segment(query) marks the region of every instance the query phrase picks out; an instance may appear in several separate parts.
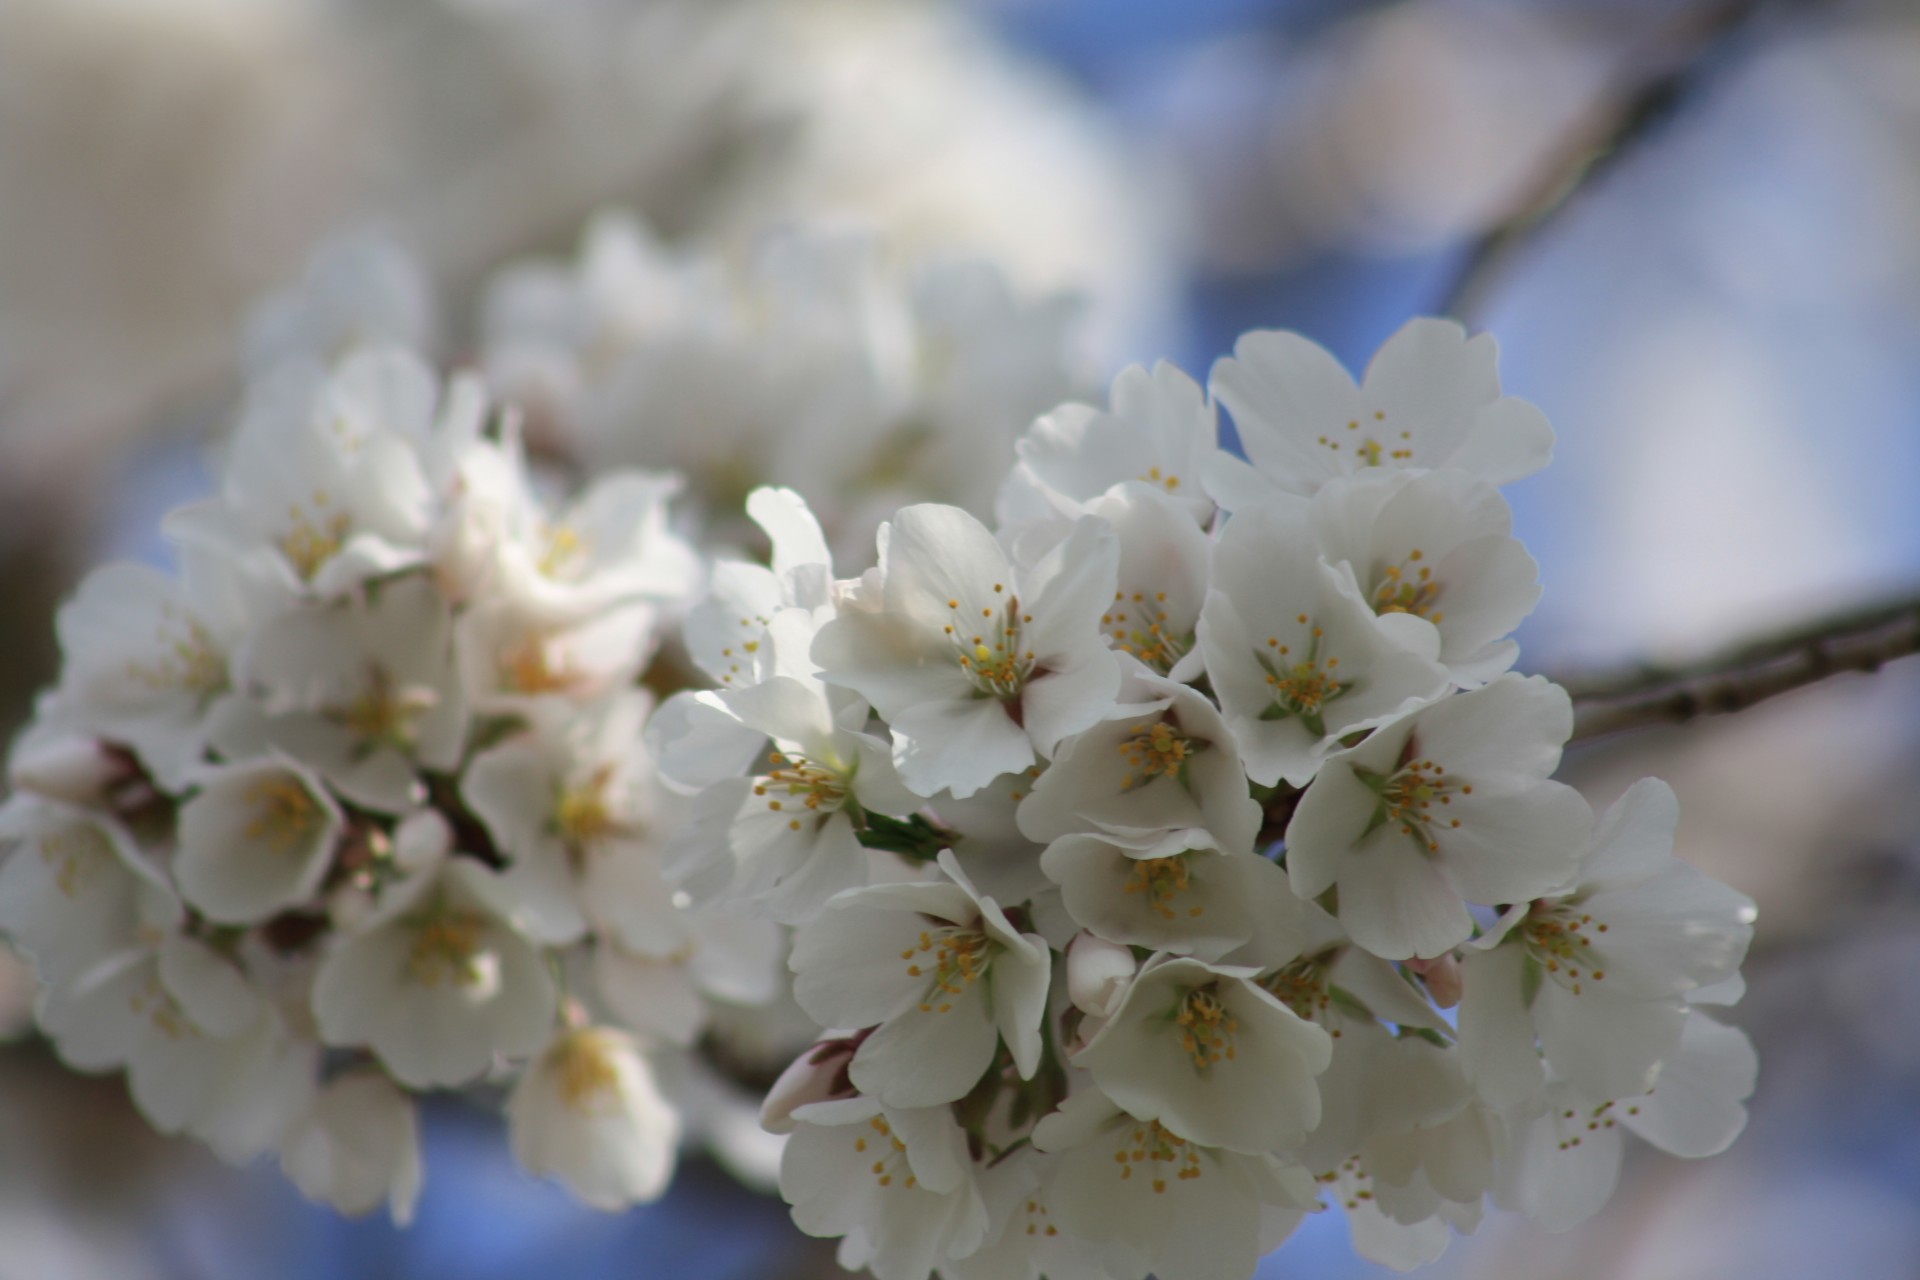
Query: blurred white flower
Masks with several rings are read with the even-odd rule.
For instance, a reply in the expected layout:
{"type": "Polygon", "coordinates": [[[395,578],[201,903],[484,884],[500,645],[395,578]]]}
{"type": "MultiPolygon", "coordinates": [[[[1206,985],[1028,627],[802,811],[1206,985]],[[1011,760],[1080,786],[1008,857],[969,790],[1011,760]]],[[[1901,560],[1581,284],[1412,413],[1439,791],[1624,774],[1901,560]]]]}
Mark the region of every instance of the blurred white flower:
{"type": "Polygon", "coordinates": [[[324,1086],[281,1144],[280,1161],[285,1174],[310,1198],[329,1203],[348,1215],[361,1216],[385,1202],[396,1225],[409,1224],[423,1183],[415,1103],[380,1072],[362,1069],[342,1074],[324,1086]]]}
{"type": "Polygon", "coordinates": [[[514,1156],[531,1172],[558,1177],[583,1201],[601,1210],[616,1211],[660,1196],[672,1174],[680,1127],[678,1115],[660,1095],[644,1057],[631,1036],[608,1027],[565,1031],[535,1060],[516,1085],[505,1109],[514,1156]]]}

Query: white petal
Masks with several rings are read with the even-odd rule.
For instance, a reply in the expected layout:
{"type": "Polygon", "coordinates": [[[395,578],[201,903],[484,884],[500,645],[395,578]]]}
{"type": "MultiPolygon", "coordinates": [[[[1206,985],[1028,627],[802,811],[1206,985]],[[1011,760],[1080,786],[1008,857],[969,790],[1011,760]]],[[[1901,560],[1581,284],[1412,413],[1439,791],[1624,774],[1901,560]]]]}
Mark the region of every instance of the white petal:
{"type": "Polygon", "coordinates": [[[1543,1087],[1545,1075],[1535,1043],[1535,1032],[1524,996],[1524,969],[1529,960],[1523,948],[1515,944],[1468,952],[1463,961],[1463,992],[1458,1021],[1462,1069],[1480,1097],[1493,1107],[1508,1107],[1531,1099],[1543,1087]]]}

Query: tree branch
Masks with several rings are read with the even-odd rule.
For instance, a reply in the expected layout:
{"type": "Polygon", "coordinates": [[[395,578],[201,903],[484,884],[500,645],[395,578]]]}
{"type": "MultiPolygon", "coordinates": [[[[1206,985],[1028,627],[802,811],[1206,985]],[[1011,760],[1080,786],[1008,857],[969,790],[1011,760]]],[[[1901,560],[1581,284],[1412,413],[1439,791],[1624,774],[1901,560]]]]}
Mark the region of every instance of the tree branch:
{"type": "Polygon", "coordinates": [[[1920,594],[1817,619],[1787,632],[1746,643],[1696,662],[1666,666],[1651,665],[1611,674],[1576,676],[1560,681],[1573,697],[1575,708],[1574,742],[1655,725],[1683,723],[1702,716],[1730,713],[1844,672],[1872,672],[1895,660],[1920,653],[1920,594]]]}
{"type": "Polygon", "coordinates": [[[1628,79],[1602,97],[1551,153],[1507,216],[1472,242],[1442,295],[1437,312],[1467,322],[1484,304],[1494,285],[1520,252],[1549,223],[1568,208],[1577,194],[1590,188],[1671,118],[1676,108],[1696,95],[1713,75],[1721,55],[1768,5],[1768,0],[1714,0],[1689,17],[1667,39],[1676,50],[1659,56],[1656,68],[1628,79]]]}

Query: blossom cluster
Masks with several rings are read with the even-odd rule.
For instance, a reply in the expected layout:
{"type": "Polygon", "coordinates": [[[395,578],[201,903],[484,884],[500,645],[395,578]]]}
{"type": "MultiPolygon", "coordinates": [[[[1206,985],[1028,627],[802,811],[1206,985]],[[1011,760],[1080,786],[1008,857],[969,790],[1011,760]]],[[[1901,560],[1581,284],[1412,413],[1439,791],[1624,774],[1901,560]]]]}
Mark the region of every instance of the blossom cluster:
{"type": "Polygon", "coordinates": [[[385,1201],[404,1220],[421,1182],[412,1092],[500,1077],[503,1061],[528,1062],[508,1105],[515,1150],[532,1170],[560,1172],[587,1201],[613,1206],[658,1193],[672,1167],[679,1126],[636,1039],[685,1045],[698,1033],[707,996],[756,1001],[774,993],[779,933],[683,911],[662,871],[657,779],[635,744],[652,699],[637,683],[669,615],[700,586],[698,558],[666,525],[676,481],[657,472],[606,472],[570,501],[549,502],[534,489],[513,426],[470,377],[447,384],[403,349],[365,348],[333,367],[287,362],[255,384],[224,460],[218,493],[167,518],[180,574],[115,564],[92,573],[57,620],[66,667],[10,761],[15,794],[0,813],[15,850],[0,871],[0,923],[33,960],[43,987],[39,1021],[67,1062],[84,1069],[125,1068],[136,1103],[161,1130],[191,1132],[236,1161],[273,1150],[303,1190],[354,1211],[385,1201]]]}
{"type": "Polygon", "coordinates": [[[1344,1209],[1359,1252],[1402,1269],[1435,1258],[1493,1202],[1560,1229],[1588,1217],[1611,1195],[1626,1130],[1678,1156],[1714,1154],[1741,1130],[1757,1064],[1746,1038],[1710,1011],[1738,998],[1753,904],[1674,857],[1674,794],[1649,778],[1597,816],[1577,791],[1551,779],[1573,727],[1569,695],[1543,678],[1516,675],[1514,632],[1541,590],[1498,487],[1546,464],[1553,434],[1537,408],[1501,393],[1492,340],[1424,319],[1391,338],[1357,384],[1325,351],[1288,332],[1248,333],[1203,387],[1170,365],[1122,372],[1105,409],[1070,403],[1033,423],[999,492],[994,526],[957,506],[909,504],[879,529],[874,567],[842,577],[807,503],[788,489],[756,490],[747,506],[772,546],[771,564],[721,563],[684,629],[689,653],[714,684],[666,700],[646,731],[666,784],[692,799],[668,862],[695,903],[750,908],[793,927],[794,997],[826,1033],[793,1063],[766,1101],[765,1123],[788,1135],[780,1184],[805,1232],[841,1239],[840,1261],[887,1280],[1105,1277],[1240,1280],[1311,1211],[1344,1209]],[[1243,453],[1221,449],[1218,406],[1231,412],[1243,453]]]}
{"type": "Polygon", "coordinates": [[[741,258],[666,245],[629,217],[608,214],[588,226],[577,264],[530,263],[509,268],[491,285],[483,310],[483,358],[493,386],[527,413],[530,439],[591,469],[625,465],[671,469],[687,478],[691,497],[722,534],[750,489],[774,482],[806,494],[843,550],[868,546],[879,522],[904,503],[933,498],[982,509],[990,505],[1017,438],[1034,417],[1082,388],[1074,326],[1081,308],[1066,294],[1023,298],[997,267],[981,259],[938,255],[902,262],[886,243],[858,230],[798,226],[767,236],[741,258]]]}
{"type": "Polygon", "coordinates": [[[685,683],[681,633],[713,570],[698,551],[752,465],[829,458],[803,479],[814,502],[851,520],[889,484],[926,497],[970,473],[935,461],[958,449],[990,472],[1004,468],[1023,422],[1072,385],[1063,299],[1022,300],[984,263],[895,263],[871,236],[795,230],[770,239],[746,266],[713,249],[667,249],[627,219],[598,223],[578,270],[516,265],[491,288],[478,367],[444,375],[431,359],[446,322],[420,268],[393,246],[365,236],[328,245],[299,286],[257,309],[243,344],[251,378],[210,499],[172,512],[163,527],[176,572],[120,563],[93,572],[57,619],[65,669],[12,751],[0,821],[0,928],[35,963],[41,1027],[74,1068],[125,1071],[137,1106],[163,1131],[192,1133],[237,1162],[273,1151],[302,1190],[351,1212],[410,1214],[421,1183],[415,1098],[436,1089],[506,1086],[511,1145],[522,1163],[610,1210],[660,1193],[683,1137],[707,1137],[748,1176],[767,1163],[748,1102],[694,1046],[718,1037],[735,1057],[778,1063],[812,1028],[785,997],[787,932],[761,913],[694,902],[673,852],[694,806],[668,787],[641,739],[657,694],[685,683]],[[735,395],[739,414],[703,413],[694,383],[735,395]],[[853,419],[869,428],[864,455],[837,434],[853,419]]]}

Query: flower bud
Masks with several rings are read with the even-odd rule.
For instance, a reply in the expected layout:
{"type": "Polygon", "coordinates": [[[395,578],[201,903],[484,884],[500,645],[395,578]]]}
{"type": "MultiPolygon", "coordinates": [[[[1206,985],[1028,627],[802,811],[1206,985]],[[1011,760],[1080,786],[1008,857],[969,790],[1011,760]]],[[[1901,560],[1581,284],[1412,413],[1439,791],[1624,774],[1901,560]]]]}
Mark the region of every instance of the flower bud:
{"type": "Polygon", "coordinates": [[[1089,1016],[1107,1018],[1117,1007],[1138,966],[1130,948],[1101,938],[1083,930],[1071,942],[1067,950],[1067,977],[1069,996],[1074,1005],[1089,1016]]]}
{"type": "Polygon", "coordinates": [[[768,1092],[760,1111],[760,1123],[767,1131],[777,1134],[791,1133],[795,1127],[793,1112],[804,1105],[852,1095],[854,1091],[848,1078],[848,1065],[863,1036],[823,1040],[796,1058],[782,1073],[768,1092]]]}
{"type": "Polygon", "coordinates": [[[82,806],[100,805],[110,790],[133,775],[132,760],[123,752],[112,750],[93,737],[72,737],[43,742],[17,752],[9,763],[8,780],[11,788],[82,806]]]}
{"type": "Polygon", "coordinates": [[[1460,963],[1455,953],[1449,952],[1429,960],[1416,958],[1408,961],[1408,967],[1421,978],[1434,1002],[1441,1008],[1452,1008],[1458,1004],[1462,995],[1462,972],[1460,963]]]}
{"type": "Polygon", "coordinates": [[[453,850],[454,834],[451,826],[441,814],[431,809],[424,809],[407,816],[395,828],[392,847],[395,864],[404,874],[411,875],[432,870],[453,850]]]}

